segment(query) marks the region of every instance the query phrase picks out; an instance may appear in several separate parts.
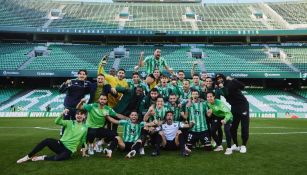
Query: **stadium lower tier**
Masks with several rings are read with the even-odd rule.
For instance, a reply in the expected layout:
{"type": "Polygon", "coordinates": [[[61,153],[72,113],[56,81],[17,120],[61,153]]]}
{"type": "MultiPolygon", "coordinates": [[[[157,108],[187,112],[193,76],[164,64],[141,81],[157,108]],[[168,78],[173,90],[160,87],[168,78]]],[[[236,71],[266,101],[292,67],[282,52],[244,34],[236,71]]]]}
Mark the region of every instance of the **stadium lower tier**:
{"type": "MultiPolygon", "coordinates": [[[[243,93],[249,102],[250,106],[250,110],[251,116],[256,117],[271,117],[273,118],[279,116],[284,117],[287,115],[302,115],[299,117],[306,117],[307,111],[307,101],[306,97],[300,96],[296,94],[306,94],[306,90],[298,90],[294,92],[288,92],[280,90],[272,89],[251,89],[247,88],[243,93]]],[[[6,93],[6,101],[0,103],[0,112],[9,112],[13,110],[21,112],[45,112],[48,105],[51,109],[50,112],[62,112],[64,107],[63,106],[63,102],[66,94],[60,94],[57,89],[42,89],[22,90],[18,89],[18,94],[16,89],[11,90],[12,93],[8,93],[9,89],[4,89],[0,91],[0,95],[4,97],[6,93]]],[[[222,100],[225,101],[225,100],[222,96],[222,100]]]]}

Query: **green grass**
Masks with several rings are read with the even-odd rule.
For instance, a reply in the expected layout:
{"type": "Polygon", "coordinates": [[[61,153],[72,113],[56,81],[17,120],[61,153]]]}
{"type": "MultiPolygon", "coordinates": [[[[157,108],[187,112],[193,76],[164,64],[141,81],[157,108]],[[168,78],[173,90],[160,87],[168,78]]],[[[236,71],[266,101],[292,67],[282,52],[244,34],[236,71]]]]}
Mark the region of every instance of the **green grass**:
{"type": "MultiPolygon", "coordinates": [[[[47,130],[32,128],[37,127],[60,128],[53,123],[54,118],[0,118],[0,174],[32,175],[53,174],[51,175],[64,174],[82,174],[86,175],[91,174],[192,174],[190,175],[199,174],[305,174],[307,171],[307,153],[306,149],[307,141],[307,120],[301,119],[251,119],[250,139],[248,145],[248,154],[235,153],[230,156],[226,156],[221,152],[205,152],[201,149],[193,150],[192,155],[186,158],[179,157],[179,152],[167,152],[163,151],[161,156],[157,157],[150,157],[151,148],[145,148],[147,155],[142,157],[138,156],[134,159],[128,160],[124,158],[125,153],[119,152],[114,152],[112,159],[106,159],[101,153],[88,158],[83,158],[76,154],[69,160],[61,162],[50,162],[46,161],[36,162],[29,162],[22,164],[16,164],[16,160],[24,156],[41,140],[48,137],[55,138],[59,138],[59,130],[47,130]],[[279,134],[277,133],[288,133],[290,132],[304,132],[306,133],[279,134]]],[[[41,153],[50,154],[51,152],[46,149],[41,153]]]]}

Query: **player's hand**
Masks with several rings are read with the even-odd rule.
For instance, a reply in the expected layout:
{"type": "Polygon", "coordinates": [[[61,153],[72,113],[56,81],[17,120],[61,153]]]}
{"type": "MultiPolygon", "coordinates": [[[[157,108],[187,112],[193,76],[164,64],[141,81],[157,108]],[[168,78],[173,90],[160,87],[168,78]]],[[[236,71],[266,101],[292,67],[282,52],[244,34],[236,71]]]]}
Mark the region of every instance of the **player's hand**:
{"type": "Polygon", "coordinates": [[[86,98],[84,98],[80,100],[80,102],[85,103],[86,102],[86,98]]]}
{"type": "Polygon", "coordinates": [[[69,109],[65,108],[63,112],[63,115],[67,115],[69,111],[69,109]]]}
{"type": "Polygon", "coordinates": [[[117,92],[115,88],[111,88],[111,92],[114,94],[117,94],[117,92]]]}
{"type": "Polygon", "coordinates": [[[195,121],[193,120],[191,121],[190,122],[189,126],[190,124],[190,128],[194,128],[193,127],[195,123],[195,121]]]}
{"type": "Polygon", "coordinates": [[[228,77],[227,75],[226,80],[233,80],[233,78],[229,76],[228,77]]]}
{"type": "Polygon", "coordinates": [[[144,56],[144,51],[141,51],[140,54],[140,58],[143,58],[144,56]]]}
{"type": "Polygon", "coordinates": [[[193,66],[195,66],[199,63],[196,61],[195,61],[193,62],[193,66]]]}
{"type": "Polygon", "coordinates": [[[72,82],[70,79],[65,82],[66,85],[70,85],[72,82]]]}
{"type": "Polygon", "coordinates": [[[139,66],[135,66],[134,69],[135,72],[137,72],[139,68],[139,66]]]}
{"type": "Polygon", "coordinates": [[[220,88],[223,88],[224,87],[223,83],[221,83],[217,86],[220,88]]]}
{"type": "Polygon", "coordinates": [[[150,111],[150,115],[154,116],[155,114],[155,112],[152,108],[150,111]]]}
{"type": "Polygon", "coordinates": [[[213,113],[212,110],[213,109],[209,109],[207,112],[207,116],[210,117],[211,117],[212,113],[213,113]]]}
{"type": "Polygon", "coordinates": [[[226,122],[225,120],[221,120],[221,122],[223,125],[227,123],[226,122]]]}

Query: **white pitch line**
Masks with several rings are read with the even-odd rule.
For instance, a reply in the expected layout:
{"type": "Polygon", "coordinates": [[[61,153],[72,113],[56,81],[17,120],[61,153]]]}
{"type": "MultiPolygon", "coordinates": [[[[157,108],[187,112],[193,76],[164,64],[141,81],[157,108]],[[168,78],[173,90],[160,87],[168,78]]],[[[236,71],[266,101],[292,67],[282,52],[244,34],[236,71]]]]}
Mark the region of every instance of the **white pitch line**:
{"type": "Polygon", "coordinates": [[[260,129],[285,129],[289,127],[251,127],[249,128],[260,129]]]}
{"type": "Polygon", "coordinates": [[[303,132],[305,131],[301,132],[280,132],[266,133],[250,133],[250,135],[284,135],[299,134],[307,134],[307,132],[303,132]]]}
{"type": "Polygon", "coordinates": [[[50,130],[60,130],[60,127],[59,129],[53,128],[39,127],[0,127],[0,129],[35,129],[50,130]]]}

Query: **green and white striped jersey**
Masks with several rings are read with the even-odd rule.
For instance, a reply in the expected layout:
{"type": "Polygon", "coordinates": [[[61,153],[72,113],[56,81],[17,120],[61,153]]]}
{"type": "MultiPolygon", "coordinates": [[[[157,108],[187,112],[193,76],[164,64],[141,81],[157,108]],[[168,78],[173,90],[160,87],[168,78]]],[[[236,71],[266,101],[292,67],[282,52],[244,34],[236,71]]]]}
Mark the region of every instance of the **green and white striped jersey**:
{"type": "Polygon", "coordinates": [[[164,58],[162,57],[161,56],[158,60],[154,58],[153,54],[152,56],[147,56],[144,61],[145,67],[146,65],[146,70],[147,74],[149,74],[153,73],[155,69],[159,69],[160,73],[161,71],[162,73],[164,66],[167,66],[167,64],[164,58]]]}
{"type": "Polygon", "coordinates": [[[192,102],[191,106],[186,108],[187,113],[188,111],[188,116],[189,122],[193,121],[194,122],[194,126],[190,130],[194,132],[200,132],[208,130],[207,126],[206,119],[207,106],[205,102],[198,102],[196,103],[192,102]]]}
{"type": "Polygon", "coordinates": [[[123,126],[123,141],[126,142],[136,142],[139,138],[141,134],[141,129],[144,127],[145,123],[146,122],[141,122],[137,124],[132,123],[131,120],[120,120],[118,124],[123,126]]]}
{"type": "Polygon", "coordinates": [[[175,104],[175,106],[173,106],[169,103],[166,103],[165,106],[168,110],[168,111],[172,111],[174,113],[173,120],[174,121],[179,122],[177,121],[181,121],[181,118],[180,113],[182,112],[181,108],[178,107],[178,104],[175,104]]]}

